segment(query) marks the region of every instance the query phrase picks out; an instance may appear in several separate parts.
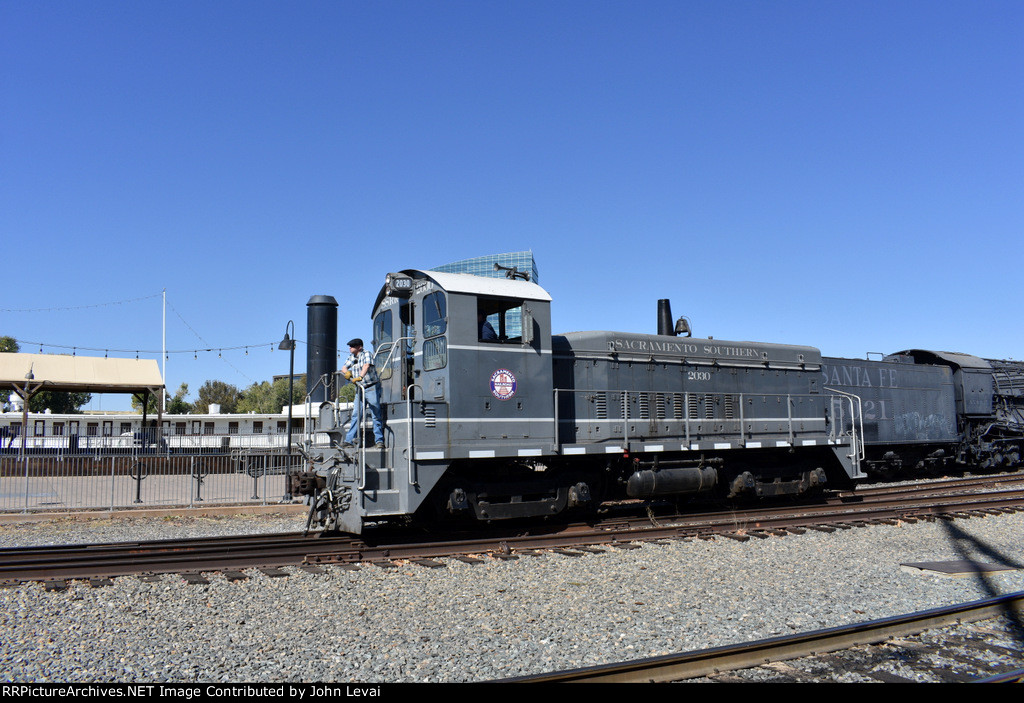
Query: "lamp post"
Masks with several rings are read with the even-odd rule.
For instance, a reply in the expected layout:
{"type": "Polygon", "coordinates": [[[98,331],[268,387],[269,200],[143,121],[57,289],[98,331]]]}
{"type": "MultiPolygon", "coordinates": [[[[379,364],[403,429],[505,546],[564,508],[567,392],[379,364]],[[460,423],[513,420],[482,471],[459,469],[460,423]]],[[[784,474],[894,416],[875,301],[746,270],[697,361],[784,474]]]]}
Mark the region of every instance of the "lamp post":
{"type": "Polygon", "coordinates": [[[286,464],[284,473],[285,487],[282,502],[288,502],[292,500],[292,496],[290,492],[290,458],[292,449],[293,403],[294,359],[295,342],[294,336],[294,321],[289,321],[286,326],[286,332],[284,338],[279,346],[279,350],[286,350],[290,352],[289,380],[288,409],[288,418],[287,425],[288,441],[286,455],[286,464]],[[288,334],[291,329],[291,336],[288,334]]]}

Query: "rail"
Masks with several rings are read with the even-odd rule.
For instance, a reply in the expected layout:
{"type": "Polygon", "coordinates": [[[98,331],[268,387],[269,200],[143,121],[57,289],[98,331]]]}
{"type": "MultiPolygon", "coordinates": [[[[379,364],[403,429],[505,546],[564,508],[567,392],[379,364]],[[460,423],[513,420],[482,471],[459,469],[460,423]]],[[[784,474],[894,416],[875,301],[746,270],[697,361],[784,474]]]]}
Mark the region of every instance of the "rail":
{"type": "MultiPolygon", "coordinates": [[[[1024,611],[1024,593],[1016,592],[982,600],[849,625],[744,643],[568,670],[497,680],[498,683],[565,683],[569,682],[614,683],[664,682],[688,680],[808,656],[818,656],[835,651],[879,643],[957,624],[1010,615],[1024,611]]],[[[1010,672],[1011,680],[1017,680],[1017,672],[1010,672]]]]}

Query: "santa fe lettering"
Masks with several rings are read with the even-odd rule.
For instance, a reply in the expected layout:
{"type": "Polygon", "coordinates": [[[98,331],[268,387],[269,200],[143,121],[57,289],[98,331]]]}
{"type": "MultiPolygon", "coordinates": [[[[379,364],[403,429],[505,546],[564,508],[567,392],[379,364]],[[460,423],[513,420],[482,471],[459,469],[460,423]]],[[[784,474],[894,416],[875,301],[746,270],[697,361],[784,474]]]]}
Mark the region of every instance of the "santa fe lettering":
{"type": "Polygon", "coordinates": [[[828,366],[822,365],[822,372],[825,382],[834,386],[863,387],[885,387],[894,388],[898,387],[897,373],[895,369],[882,367],[878,369],[877,381],[873,382],[868,369],[857,366],[828,366]]]}

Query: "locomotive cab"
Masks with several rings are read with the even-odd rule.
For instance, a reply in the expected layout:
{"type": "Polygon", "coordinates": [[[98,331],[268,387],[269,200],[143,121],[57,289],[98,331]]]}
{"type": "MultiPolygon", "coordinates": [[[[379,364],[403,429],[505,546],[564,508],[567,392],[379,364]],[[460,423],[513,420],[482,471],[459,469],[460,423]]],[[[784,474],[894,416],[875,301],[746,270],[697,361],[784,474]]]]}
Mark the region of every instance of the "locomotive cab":
{"type": "Polygon", "coordinates": [[[312,458],[316,476],[305,476],[304,492],[313,496],[310,517],[326,527],[360,534],[366,524],[439,511],[487,520],[544,514],[559,496],[543,495],[545,486],[521,479],[542,469],[536,458],[553,453],[555,432],[551,361],[550,296],[540,286],[523,280],[486,278],[472,275],[406,270],[388,275],[372,310],[374,361],[380,383],[380,397],[384,418],[385,448],[366,447],[366,431],[355,449],[343,445],[341,423],[323,430],[330,439],[328,448],[316,447],[312,458]]]}
{"type": "Polygon", "coordinates": [[[382,381],[381,395],[397,447],[403,447],[401,433],[411,429],[415,453],[414,462],[549,454],[554,440],[551,364],[550,297],[540,286],[524,281],[487,278],[469,275],[409,270],[389,275],[374,308],[375,361],[382,381]]]}

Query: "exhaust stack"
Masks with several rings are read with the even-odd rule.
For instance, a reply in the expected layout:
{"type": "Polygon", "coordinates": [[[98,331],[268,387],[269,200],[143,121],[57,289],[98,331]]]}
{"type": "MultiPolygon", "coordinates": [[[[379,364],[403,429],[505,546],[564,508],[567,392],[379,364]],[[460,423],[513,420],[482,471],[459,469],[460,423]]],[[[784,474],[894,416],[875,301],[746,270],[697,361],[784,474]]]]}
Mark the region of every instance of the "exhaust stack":
{"type": "Polygon", "coordinates": [[[672,317],[670,303],[670,299],[659,299],[657,310],[657,334],[663,336],[675,336],[675,332],[672,323],[672,317]]]}
{"type": "Polygon", "coordinates": [[[337,369],[337,326],[338,302],[330,295],[313,295],[307,303],[307,393],[314,402],[322,402],[331,399],[332,394],[328,391],[337,369]]]}

